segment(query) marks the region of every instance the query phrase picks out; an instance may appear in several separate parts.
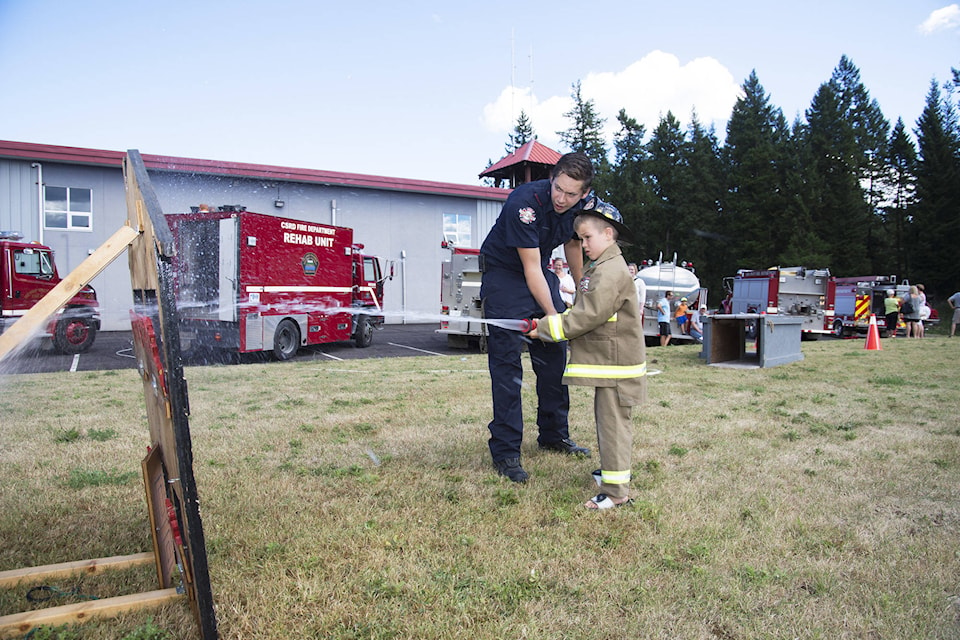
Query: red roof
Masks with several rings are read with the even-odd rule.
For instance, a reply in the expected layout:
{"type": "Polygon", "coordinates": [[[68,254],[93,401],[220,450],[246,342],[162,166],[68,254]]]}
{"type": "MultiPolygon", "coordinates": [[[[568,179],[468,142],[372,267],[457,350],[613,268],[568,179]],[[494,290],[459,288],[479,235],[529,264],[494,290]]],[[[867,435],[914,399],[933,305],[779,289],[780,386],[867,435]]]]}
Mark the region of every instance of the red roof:
{"type": "MultiPolygon", "coordinates": [[[[329,171],[155,155],[142,153],[141,156],[147,169],[164,171],[189,172],[214,175],[239,176],[388,190],[481,198],[501,201],[506,199],[510,190],[490,187],[329,171]]],[[[121,167],[125,152],[28,143],[0,140],[0,157],[39,161],[47,161],[100,166],[121,167]]]]}
{"type": "Polygon", "coordinates": [[[548,165],[555,165],[561,157],[561,154],[540,143],[535,139],[526,143],[510,154],[488,168],[479,176],[483,177],[502,169],[526,162],[548,165]]]}

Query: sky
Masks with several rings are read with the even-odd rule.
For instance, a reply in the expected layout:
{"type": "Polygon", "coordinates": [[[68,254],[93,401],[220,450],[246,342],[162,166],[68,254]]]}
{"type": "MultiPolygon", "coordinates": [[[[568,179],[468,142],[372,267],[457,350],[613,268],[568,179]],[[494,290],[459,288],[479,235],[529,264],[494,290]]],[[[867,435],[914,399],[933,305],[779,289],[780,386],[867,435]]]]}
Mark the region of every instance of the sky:
{"type": "Polygon", "coordinates": [[[528,115],[540,143],[566,153],[557,133],[570,127],[571,87],[580,81],[582,98],[593,102],[611,141],[621,108],[650,131],[669,110],[687,127],[694,111],[702,124],[714,127],[722,144],[732,108],[751,70],[790,123],[803,114],[845,54],[861,72],[861,80],[892,125],[900,117],[913,132],[933,80],[945,84],[960,65],[960,5],[944,0],[834,0],[828,1],[714,0],[549,2],[518,0],[477,3],[426,0],[345,2],[318,0],[225,1],[215,0],[0,0],[0,139],[36,143],[323,170],[479,185],[478,173],[501,157],[522,109],[528,115]]]}

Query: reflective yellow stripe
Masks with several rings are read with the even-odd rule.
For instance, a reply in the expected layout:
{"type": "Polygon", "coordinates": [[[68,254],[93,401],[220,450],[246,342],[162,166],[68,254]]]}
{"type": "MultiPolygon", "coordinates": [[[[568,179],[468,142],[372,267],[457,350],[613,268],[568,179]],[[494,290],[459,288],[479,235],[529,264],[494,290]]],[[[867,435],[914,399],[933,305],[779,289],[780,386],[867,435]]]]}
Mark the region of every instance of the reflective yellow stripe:
{"type": "Polygon", "coordinates": [[[608,484],[626,484],[630,482],[631,478],[631,474],[630,470],[622,471],[613,471],[601,470],[601,482],[608,484]]]}
{"type": "Polygon", "coordinates": [[[570,363],[563,374],[572,377],[615,379],[640,377],[646,375],[646,364],[644,363],[637,365],[599,365],[577,364],[570,363]]]}
{"type": "Polygon", "coordinates": [[[618,318],[617,317],[617,313],[616,313],[610,318],[609,318],[607,322],[616,322],[618,318]]]}
{"type": "Polygon", "coordinates": [[[547,317],[548,321],[548,331],[551,338],[555,341],[563,341],[567,340],[563,331],[562,318],[557,315],[552,315],[547,317]]]}

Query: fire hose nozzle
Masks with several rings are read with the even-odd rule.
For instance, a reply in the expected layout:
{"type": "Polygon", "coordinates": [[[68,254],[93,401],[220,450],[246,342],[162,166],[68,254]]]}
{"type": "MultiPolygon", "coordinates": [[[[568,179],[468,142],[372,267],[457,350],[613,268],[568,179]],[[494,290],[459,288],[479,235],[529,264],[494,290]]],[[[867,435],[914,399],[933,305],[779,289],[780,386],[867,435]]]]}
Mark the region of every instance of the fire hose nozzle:
{"type": "Polygon", "coordinates": [[[534,318],[521,319],[521,332],[526,333],[536,328],[537,326],[537,320],[538,319],[534,318]]]}

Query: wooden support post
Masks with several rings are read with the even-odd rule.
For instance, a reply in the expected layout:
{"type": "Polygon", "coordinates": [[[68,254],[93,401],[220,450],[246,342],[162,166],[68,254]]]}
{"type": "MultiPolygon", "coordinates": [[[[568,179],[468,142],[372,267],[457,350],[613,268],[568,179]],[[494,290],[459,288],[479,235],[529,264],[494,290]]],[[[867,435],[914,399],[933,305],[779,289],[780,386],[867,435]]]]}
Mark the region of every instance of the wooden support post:
{"type": "Polygon", "coordinates": [[[96,574],[108,569],[122,569],[143,564],[153,563],[155,559],[154,553],[149,552],[89,560],[76,561],[43,566],[22,568],[0,572],[0,588],[10,588],[21,582],[28,580],[47,581],[77,574],[96,574]]]}
{"type": "Polygon", "coordinates": [[[52,626],[83,622],[93,618],[112,617],[124,612],[151,607],[156,607],[182,597],[174,587],[159,590],[96,600],[20,613],[0,617],[0,639],[21,638],[32,629],[43,625],[52,626]]]}

